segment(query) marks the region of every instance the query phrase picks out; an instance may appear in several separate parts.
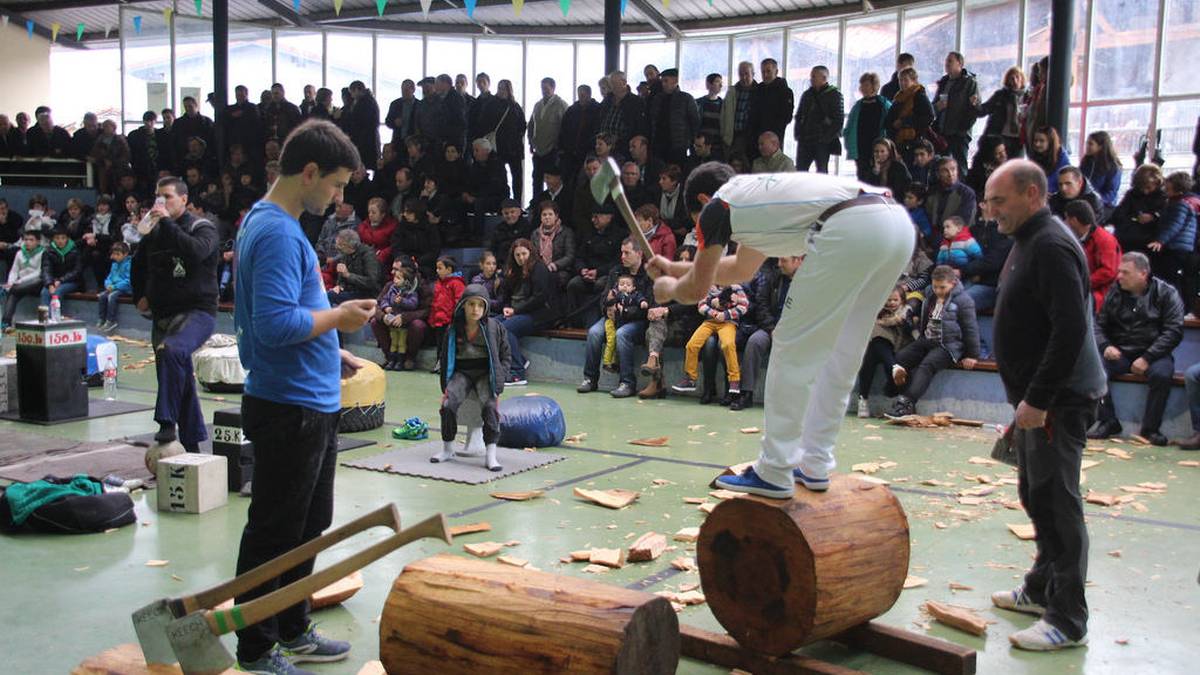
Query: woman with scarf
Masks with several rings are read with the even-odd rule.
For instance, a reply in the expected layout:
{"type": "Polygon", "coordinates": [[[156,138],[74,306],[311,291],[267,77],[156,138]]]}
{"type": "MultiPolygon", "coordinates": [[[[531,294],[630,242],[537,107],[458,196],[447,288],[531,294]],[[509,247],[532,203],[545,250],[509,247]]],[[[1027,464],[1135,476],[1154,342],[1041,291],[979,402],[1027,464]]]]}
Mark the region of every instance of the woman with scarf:
{"type": "Polygon", "coordinates": [[[560,319],[560,292],[553,276],[535,252],[535,246],[530,240],[522,238],[514,241],[511,247],[503,279],[499,288],[501,311],[501,320],[507,330],[512,356],[512,362],[508,385],[519,385],[527,383],[526,376],[527,361],[520,348],[519,339],[552,326],[560,319]]]}
{"type": "Polygon", "coordinates": [[[888,135],[901,151],[907,164],[911,164],[912,160],[913,147],[918,140],[926,137],[935,118],[935,114],[925,89],[919,82],[917,71],[910,67],[902,70],[898,75],[901,88],[894,99],[885,119],[885,128],[888,135]]]}
{"type": "Polygon", "coordinates": [[[558,288],[563,288],[571,277],[575,260],[575,239],[573,231],[562,226],[558,205],[552,201],[545,201],[539,207],[540,226],[532,232],[531,239],[535,247],[534,251],[556,281],[558,288]]]}

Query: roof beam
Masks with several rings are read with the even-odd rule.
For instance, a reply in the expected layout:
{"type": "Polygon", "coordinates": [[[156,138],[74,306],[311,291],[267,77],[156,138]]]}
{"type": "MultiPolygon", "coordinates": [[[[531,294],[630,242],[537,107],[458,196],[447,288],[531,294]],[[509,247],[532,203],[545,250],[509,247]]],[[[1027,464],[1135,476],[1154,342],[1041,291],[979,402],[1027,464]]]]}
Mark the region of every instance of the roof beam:
{"type": "Polygon", "coordinates": [[[49,0],[45,2],[27,2],[7,3],[0,5],[0,9],[6,10],[17,13],[75,9],[116,5],[120,5],[149,2],[154,0],[95,0],[49,0]]]}
{"type": "Polygon", "coordinates": [[[682,32],[656,8],[650,4],[649,0],[630,0],[630,2],[643,16],[649,23],[661,32],[668,38],[677,39],[682,37],[682,32]]]}
{"type": "MultiPolygon", "coordinates": [[[[73,49],[85,49],[81,42],[76,40],[74,36],[74,30],[63,26],[58,35],[58,43],[73,49]]],[[[0,14],[9,17],[13,28],[24,29],[28,18],[22,14],[10,10],[6,7],[0,5],[0,14]]],[[[52,32],[50,28],[34,22],[34,33],[44,38],[49,42],[52,38],[52,32]]]]}
{"type": "Polygon", "coordinates": [[[293,26],[311,28],[316,25],[309,19],[297,13],[290,7],[284,5],[276,0],[256,0],[261,6],[268,9],[273,12],[286,22],[293,26]]]}
{"type": "MultiPolygon", "coordinates": [[[[377,18],[361,20],[347,26],[357,29],[374,30],[389,32],[443,34],[469,36],[478,35],[505,36],[546,36],[550,30],[556,36],[598,36],[603,34],[603,24],[564,25],[560,26],[520,25],[488,25],[486,33],[483,27],[470,24],[451,24],[383,20],[377,18]]],[[[656,29],[646,24],[632,24],[623,26],[623,34],[645,35],[659,33],[656,29]]]]}
{"type": "MultiPolygon", "coordinates": [[[[381,19],[381,17],[376,8],[370,8],[344,9],[339,15],[332,11],[313,12],[306,15],[314,22],[321,24],[331,24],[355,22],[363,20],[381,19]]],[[[401,3],[397,2],[386,6],[382,16],[388,16],[421,14],[422,10],[419,2],[413,2],[401,3]]],[[[430,9],[430,13],[455,11],[463,13],[465,18],[465,10],[460,4],[448,2],[447,0],[436,0],[430,9]]],[[[475,9],[497,6],[511,6],[511,0],[477,0],[475,9]]]]}

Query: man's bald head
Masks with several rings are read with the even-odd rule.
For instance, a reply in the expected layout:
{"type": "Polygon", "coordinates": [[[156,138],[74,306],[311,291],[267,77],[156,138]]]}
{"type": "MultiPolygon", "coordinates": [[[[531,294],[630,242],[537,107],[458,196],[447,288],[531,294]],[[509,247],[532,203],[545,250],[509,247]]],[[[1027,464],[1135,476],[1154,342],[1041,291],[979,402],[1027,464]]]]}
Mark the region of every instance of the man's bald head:
{"type": "Polygon", "coordinates": [[[1004,163],[992,173],[986,184],[985,201],[989,213],[997,222],[1001,233],[1011,234],[1021,227],[1035,213],[1047,205],[1047,180],[1044,172],[1038,165],[1028,160],[1015,159],[1004,163]]]}

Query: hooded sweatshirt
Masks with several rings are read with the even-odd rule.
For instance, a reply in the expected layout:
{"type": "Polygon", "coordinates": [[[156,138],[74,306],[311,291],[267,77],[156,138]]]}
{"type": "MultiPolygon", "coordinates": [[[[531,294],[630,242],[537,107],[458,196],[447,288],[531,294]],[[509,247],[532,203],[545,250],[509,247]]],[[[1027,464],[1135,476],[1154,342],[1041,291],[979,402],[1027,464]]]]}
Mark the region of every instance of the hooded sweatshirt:
{"type": "MultiPolygon", "coordinates": [[[[464,309],[467,301],[472,298],[481,298],[485,304],[490,304],[490,298],[485,288],[475,283],[465,288],[453,311],[453,317],[439,347],[439,359],[442,366],[440,377],[441,389],[445,391],[447,383],[459,367],[468,367],[466,362],[460,363],[458,339],[466,339],[466,321],[464,309]]],[[[481,333],[487,353],[487,367],[491,389],[494,395],[498,396],[503,392],[511,364],[511,353],[506,330],[501,322],[487,315],[486,310],[480,322],[481,333]]]]}
{"type": "Polygon", "coordinates": [[[130,280],[130,274],[132,257],[128,255],[119,262],[113,262],[104,283],[105,289],[112,289],[112,292],[121,295],[128,295],[132,294],[132,288],[130,280]]]}
{"type": "Polygon", "coordinates": [[[455,271],[444,278],[440,278],[435,282],[433,298],[429,316],[429,325],[436,328],[446,326],[451,322],[458,303],[464,292],[465,283],[461,272],[455,271]]]}

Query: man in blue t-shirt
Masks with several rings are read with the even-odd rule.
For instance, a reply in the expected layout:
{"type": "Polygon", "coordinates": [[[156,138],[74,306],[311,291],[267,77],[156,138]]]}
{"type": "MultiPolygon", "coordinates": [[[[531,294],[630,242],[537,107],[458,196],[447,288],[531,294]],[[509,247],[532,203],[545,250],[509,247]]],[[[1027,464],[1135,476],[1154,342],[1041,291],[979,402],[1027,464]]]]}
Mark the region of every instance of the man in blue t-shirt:
{"type": "MultiPolygon", "coordinates": [[[[255,469],[247,523],[242,536],[237,566],[239,575],[319,536],[332,522],[341,377],[360,367],[352,354],[339,350],[336,330],[351,332],[361,329],[375,310],[375,299],[351,300],[331,309],[321,278],[317,257],[298,222],[302,212],[321,214],[338,198],[361,161],[356,148],[344,134],[328,121],[310,120],[294,129],[284,143],[280,160],[281,174],[264,198],[247,213],[238,235],[235,320],[241,361],[247,372],[242,408],[243,431],[255,448],[255,469]]],[[[265,621],[238,631],[238,667],[247,672],[292,675],[306,672],[293,667],[293,662],[342,660],[348,656],[350,644],[320,636],[309,622],[307,602],[302,602],[265,621]]],[[[240,604],[309,575],[314,567],[312,559],[235,600],[240,604]]]]}

